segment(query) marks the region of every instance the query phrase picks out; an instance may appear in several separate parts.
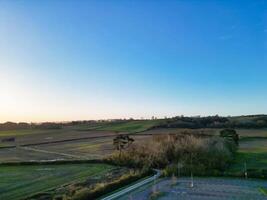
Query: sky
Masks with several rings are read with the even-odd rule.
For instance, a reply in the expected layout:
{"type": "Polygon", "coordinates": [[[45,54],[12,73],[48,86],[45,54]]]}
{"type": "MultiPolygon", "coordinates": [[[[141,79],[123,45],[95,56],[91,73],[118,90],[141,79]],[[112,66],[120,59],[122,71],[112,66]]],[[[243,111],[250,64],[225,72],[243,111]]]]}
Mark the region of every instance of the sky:
{"type": "Polygon", "coordinates": [[[135,1],[105,0],[93,1],[75,0],[48,0],[44,1],[26,0],[15,1],[0,0],[0,122],[11,121],[36,122],[123,118],[132,118],[170,117],[180,115],[222,115],[267,114],[267,2],[263,0],[248,1],[244,0],[237,1],[205,0],[201,1],[193,0],[162,1],[158,0],[135,1]]]}

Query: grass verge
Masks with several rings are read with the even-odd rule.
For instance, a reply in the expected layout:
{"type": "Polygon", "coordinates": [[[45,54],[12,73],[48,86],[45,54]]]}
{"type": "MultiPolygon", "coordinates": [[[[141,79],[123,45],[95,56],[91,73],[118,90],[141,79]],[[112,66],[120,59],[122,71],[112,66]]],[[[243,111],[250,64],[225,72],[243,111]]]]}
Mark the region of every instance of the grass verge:
{"type": "Polygon", "coordinates": [[[0,166],[0,175],[1,179],[0,186],[0,199],[20,199],[23,197],[31,196],[35,194],[40,192],[44,192],[53,188],[58,187],[65,184],[83,181],[90,177],[98,177],[102,174],[106,173],[115,168],[113,166],[105,164],[64,164],[66,165],[58,164],[60,165],[54,164],[53,165],[45,164],[43,165],[30,165],[8,166],[0,166]]]}
{"type": "Polygon", "coordinates": [[[266,196],[267,196],[267,189],[262,187],[260,187],[259,190],[260,192],[266,196]]]}

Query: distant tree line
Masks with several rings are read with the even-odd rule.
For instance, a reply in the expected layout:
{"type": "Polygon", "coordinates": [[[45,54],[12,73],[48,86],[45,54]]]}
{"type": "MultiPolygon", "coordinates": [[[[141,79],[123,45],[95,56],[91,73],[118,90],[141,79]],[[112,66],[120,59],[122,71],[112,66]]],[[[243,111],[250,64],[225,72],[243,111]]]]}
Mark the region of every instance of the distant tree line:
{"type": "Polygon", "coordinates": [[[267,115],[252,115],[248,116],[228,117],[223,117],[216,115],[217,116],[199,117],[189,117],[179,116],[172,118],[164,120],[162,123],[154,127],[155,128],[190,128],[194,129],[201,128],[267,128],[267,115]]]}
{"type": "Polygon", "coordinates": [[[91,125],[103,123],[122,123],[127,121],[131,121],[134,119],[114,119],[110,120],[82,120],[78,121],[62,122],[50,122],[34,123],[18,122],[20,123],[10,122],[0,123],[0,131],[5,130],[11,130],[30,129],[60,129],[66,126],[70,126],[87,125],[91,125]]]}
{"type": "MultiPolygon", "coordinates": [[[[157,119],[153,118],[152,121],[155,120],[161,122],[152,128],[190,128],[194,129],[201,128],[267,128],[267,115],[251,115],[245,116],[227,117],[223,117],[216,115],[217,116],[199,117],[201,116],[196,117],[192,117],[178,116],[173,118],[157,119]]],[[[59,129],[65,126],[88,125],[93,125],[97,124],[106,123],[114,124],[123,123],[131,121],[144,121],[142,120],[137,120],[130,118],[132,119],[122,119],[100,120],[85,120],[65,122],[55,122],[33,123],[29,123],[21,122],[17,123],[11,122],[0,123],[0,131],[3,130],[29,129],[37,128],[44,129],[59,129]]]]}
{"type": "Polygon", "coordinates": [[[8,122],[0,124],[0,131],[3,130],[12,130],[29,129],[33,129],[37,128],[42,129],[58,129],[62,128],[62,124],[58,123],[47,122],[38,124],[32,123],[27,123],[23,122],[17,123],[11,122],[8,122]]]}

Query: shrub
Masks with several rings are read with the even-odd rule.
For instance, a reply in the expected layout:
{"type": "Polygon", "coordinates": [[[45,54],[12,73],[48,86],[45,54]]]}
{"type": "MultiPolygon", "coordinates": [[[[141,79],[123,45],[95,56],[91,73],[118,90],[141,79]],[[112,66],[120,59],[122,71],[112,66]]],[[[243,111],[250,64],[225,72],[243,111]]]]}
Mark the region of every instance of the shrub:
{"type": "Polygon", "coordinates": [[[262,172],[262,174],[263,178],[267,178],[267,169],[263,169],[262,172]]]}
{"type": "Polygon", "coordinates": [[[235,143],[237,146],[239,142],[239,136],[235,130],[233,129],[225,129],[221,131],[220,132],[220,136],[226,138],[230,141],[236,142],[235,143]]]}
{"type": "Polygon", "coordinates": [[[263,178],[262,170],[260,169],[247,169],[248,177],[251,178],[263,178]]]}
{"type": "Polygon", "coordinates": [[[145,171],[147,172],[136,173],[132,172],[124,175],[118,179],[111,182],[104,183],[106,182],[96,184],[94,188],[93,189],[85,188],[82,189],[75,192],[75,194],[69,199],[76,200],[83,200],[94,199],[98,198],[104,194],[111,192],[126,185],[138,180],[139,179],[152,173],[151,171],[145,171]]]}
{"type": "Polygon", "coordinates": [[[188,175],[192,170],[195,174],[202,175],[206,175],[221,174],[233,159],[233,156],[237,149],[236,145],[234,142],[224,138],[218,137],[198,137],[191,135],[180,136],[178,135],[156,135],[152,140],[146,141],[132,145],[130,148],[123,152],[119,155],[115,153],[107,160],[117,163],[134,167],[157,168],[165,168],[164,174],[169,175],[178,173],[178,164],[183,166],[182,171],[183,175],[188,175]]]}

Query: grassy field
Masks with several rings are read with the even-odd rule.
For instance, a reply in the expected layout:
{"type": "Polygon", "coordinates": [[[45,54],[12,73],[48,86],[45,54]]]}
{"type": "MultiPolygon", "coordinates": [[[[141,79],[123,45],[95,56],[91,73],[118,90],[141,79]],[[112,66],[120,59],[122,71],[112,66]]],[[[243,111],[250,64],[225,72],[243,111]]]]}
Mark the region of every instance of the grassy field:
{"type": "Polygon", "coordinates": [[[61,129],[34,129],[22,130],[0,131],[0,147],[13,146],[18,146],[18,148],[10,148],[0,149],[0,162],[13,162],[20,161],[43,160],[54,160],[69,159],[67,160],[76,159],[97,159],[102,158],[110,154],[113,150],[113,139],[118,132],[129,133],[144,131],[159,123],[157,120],[151,121],[144,120],[140,121],[127,121],[111,123],[113,122],[105,122],[96,124],[69,126],[64,127],[61,129]],[[1,138],[12,137],[16,138],[16,142],[1,142],[1,138]],[[22,145],[34,144],[27,148],[22,145]],[[48,143],[41,145],[38,143],[48,143]],[[54,142],[62,141],[58,143],[54,143],[54,142]],[[68,140],[65,142],[62,140],[68,140]]]}
{"type": "Polygon", "coordinates": [[[144,131],[149,129],[156,125],[160,124],[163,120],[133,120],[132,121],[128,121],[108,122],[99,122],[94,124],[90,124],[80,125],[68,127],[68,129],[70,129],[78,131],[87,131],[98,130],[107,131],[118,132],[131,133],[144,131]]]}
{"type": "Polygon", "coordinates": [[[144,131],[149,129],[156,125],[157,125],[162,121],[160,120],[139,120],[137,121],[133,121],[117,123],[113,124],[114,123],[108,124],[106,124],[106,125],[99,128],[96,129],[98,130],[105,130],[117,132],[122,132],[131,133],[144,131]]]}
{"type": "MultiPolygon", "coordinates": [[[[17,131],[10,132],[4,131],[0,137],[8,134],[15,134],[18,139],[17,142],[24,144],[34,142],[38,142],[63,139],[82,138],[89,136],[93,136],[92,138],[58,143],[51,143],[26,147],[21,146],[17,148],[0,149],[0,162],[30,161],[31,160],[47,160],[62,159],[66,160],[81,159],[100,159],[110,154],[113,150],[113,139],[117,132],[132,133],[143,131],[148,134],[158,134],[179,133],[189,130],[176,128],[170,129],[155,129],[147,130],[154,126],[156,121],[133,121],[114,124],[95,127],[96,130],[87,130],[88,127],[70,127],[58,130],[39,130],[17,131]],[[101,137],[107,135],[109,137],[101,137]]],[[[66,184],[84,180],[89,177],[98,177],[112,170],[114,167],[108,165],[96,164],[66,164],[68,165],[16,166],[8,167],[0,166],[0,199],[18,199],[22,196],[32,195],[38,192],[46,191],[59,186],[66,184]]],[[[233,164],[229,168],[228,172],[235,173],[243,173],[245,162],[248,169],[267,169],[267,129],[238,129],[237,131],[240,137],[239,149],[233,164]]],[[[220,129],[202,129],[193,131],[199,132],[199,131],[214,135],[219,135],[220,129]]],[[[139,140],[149,139],[152,136],[144,136],[135,134],[134,139],[139,140]]],[[[3,147],[6,143],[0,143],[3,147]]]]}
{"type": "Polygon", "coordinates": [[[234,163],[231,166],[228,171],[236,173],[243,172],[245,168],[245,164],[247,169],[259,170],[263,169],[267,170],[267,130],[262,129],[264,130],[243,130],[239,133],[240,135],[239,149],[236,156],[234,163]]]}
{"type": "MultiPolygon", "coordinates": [[[[69,160],[76,159],[100,159],[107,156],[111,154],[114,150],[113,142],[114,136],[108,137],[92,138],[65,142],[37,145],[26,147],[21,146],[16,148],[8,148],[0,149],[0,162],[9,162],[39,160],[60,160],[65,159],[69,160]]],[[[138,136],[132,136],[136,141],[143,140],[146,136],[138,136]]]]}
{"type": "Polygon", "coordinates": [[[11,146],[18,145],[31,144],[43,142],[48,142],[55,141],[76,139],[80,138],[93,137],[112,135],[114,136],[118,133],[134,133],[138,132],[145,131],[156,125],[160,123],[160,120],[137,120],[133,121],[109,122],[104,122],[92,124],[79,125],[71,126],[65,126],[61,129],[34,129],[16,130],[0,131],[0,146],[11,146]],[[9,137],[14,137],[16,141],[14,142],[3,142],[1,140],[9,137]]]}
{"type": "Polygon", "coordinates": [[[0,131],[0,137],[2,137],[13,136],[13,137],[26,135],[47,134],[51,133],[58,134],[68,132],[80,132],[98,130],[108,131],[115,132],[121,132],[130,133],[144,131],[151,128],[152,127],[159,124],[163,120],[133,120],[135,121],[131,121],[109,122],[101,122],[92,124],[78,125],[69,126],[65,126],[61,129],[32,129],[16,130],[0,131]]]}
{"type": "MultiPolygon", "coordinates": [[[[16,144],[22,145],[25,144],[43,142],[58,141],[66,139],[76,139],[90,137],[94,137],[91,139],[84,139],[59,143],[54,143],[42,145],[31,146],[31,149],[22,148],[14,149],[0,149],[0,162],[13,161],[36,160],[69,159],[77,158],[82,159],[91,159],[102,158],[113,151],[113,146],[112,144],[114,136],[119,132],[126,133],[133,133],[142,132],[148,134],[163,134],[184,132],[190,130],[177,128],[167,129],[154,129],[150,130],[150,128],[160,123],[160,120],[137,120],[135,121],[126,121],[113,123],[108,122],[83,126],[83,125],[64,127],[63,129],[35,130],[0,131],[0,139],[6,136],[16,136],[16,144]],[[110,137],[101,138],[102,136],[106,136],[110,134],[110,137]]],[[[229,170],[234,171],[239,171],[243,170],[245,161],[248,168],[265,168],[267,155],[267,129],[236,129],[240,137],[240,146],[234,163],[229,170]]],[[[195,132],[200,131],[212,135],[219,135],[220,129],[194,129],[195,132]]],[[[0,147],[3,146],[14,145],[14,143],[0,143],[0,147]]]]}
{"type": "Polygon", "coordinates": [[[112,139],[114,138],[105,138],[82,140],[65,142],[61,143],[31,146],[32,147],[26,147],[10,148],[0,149],[0,162],[12,162],[20,161],[43,160],[59,160],[63,159],[67,160],[78,159],[99,159],[110,154],[113,150],[112,139]]]}
{"type": "Polygon", "coordinates": [[[234,164],[230,167],[229,171],[238,172],[243,172],[246,164],[246,168],[249,169],[267,169],[267,152],[260,152],[256,153],[246,152],[238,152],[235,159],[234,164]]]}
{"type": "Polygon", "coordinates": [[[62,132],[62,130],[60,129],[51,129],[47,130],[39,129],[26,129],[24,130],[14,130],[0,131],[0,137],[8,137],[12,136],[12,137],[28,135],[37,134],[43,134],[48,133],[52,131],[58,133],[62,132]]]}
{"type": "Polygon", "coordinates": [[[8,166],[0,166],[0,199],[19,199],[23,197],[31,196],[38,192],[43,192],[54,188],[59,186],[82,181],[92,177],[96,178],[101,177],[102,174],[106,174],[116,167],[104,164],[59,164],[57,165],[34,165],[8,166]]]}
{"type": "MultiPolygon", "coordinates": [[[[0,149],[0,162],[7,162],[36,160],[73,159],[95,159],[102,158],[110,154],[113,150],[113,139],[118,132],[126,132],[130,133],[145,130],[142,134],[158,134],[181,133],[187,131],[193,131],[189,129],[172,128],[166,129],[167,128],[147,130],[160,121],[148,121],[144,120],[142,121],[128,121],[120,123],[108,124],[96,129],[104,129],[102,130],[88,130],[84,127],[78,126],[66,127],[62,129],[38,130],[31,130],[26,134],[26,130],[10,131],[11,132],[4,131],[5,133],[16,134],[16,143],[0,143],[0,147],[5,146],[18,144],[19,146],[25,144],[33,144],[43,142],[49,142],[76,139],[73,141],[68,141],[64,142],[38,145],[34,145],[29,148],[20,147],[20,148],[0,149]]],[[[263,138],[267,137],[267,129],[238,129],[237,131],[240,136],[240,149],[237,158],[237,162],[243,162],[244,154],[250,153],[246,155],[253,158],[253,152],[259,154],[259,157],[264,158],[266,151],[266,140],[263,138]]],[[[212,135],[219,135],[220,129],[194,129],[193,132],[203,132],[212,135]]],[[[136,133],[136,141],[143,138],[136,133]]]]}

